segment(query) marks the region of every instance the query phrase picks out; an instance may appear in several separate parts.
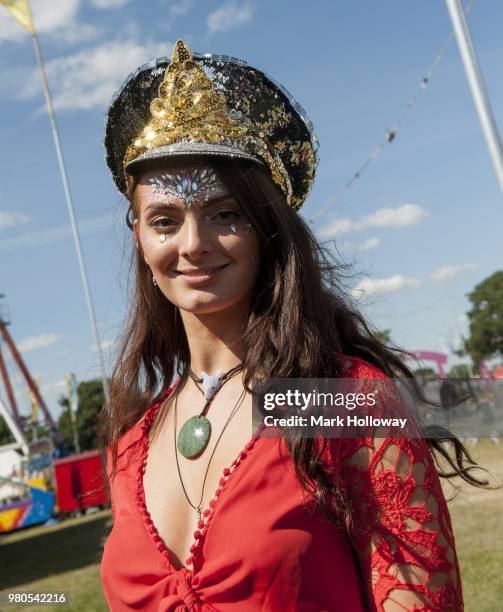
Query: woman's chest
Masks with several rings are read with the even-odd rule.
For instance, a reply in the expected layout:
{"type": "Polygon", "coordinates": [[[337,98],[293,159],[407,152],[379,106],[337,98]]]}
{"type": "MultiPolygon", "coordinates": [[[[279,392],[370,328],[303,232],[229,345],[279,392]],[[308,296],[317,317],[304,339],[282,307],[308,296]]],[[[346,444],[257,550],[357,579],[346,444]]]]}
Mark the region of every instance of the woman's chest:
{"type": "MultiPolygon", "coordinates": [[[[127,473],[123,472],[114,485],[112,495],[120,499],[114,529],[107,543],[103,569],[109,580],[119,583],[138,582],[138,576],[149,576],[149,589],[155,589],[155,585],[176,585],[181,573],[173,554],[178,554],[188,569],[192,588],[202,600],[210,602],[218,609],[230,609],[239,602],[247,601],[248,609],[300,609],[298,602],[320,602],[321,606],[305,609],[358,609],[359,585],[349,541],[342,532],[320,516],[304,493],[296,478],[292,462],[276,439],[261,438],[250,443],[233,459],[226,475],[218,477],[217,494],[208,500],[202,527],[194,529],[174,480],[169,478],[172,495],[177,497],[177,504],[162,496],[163,501],[153,506],[150,511],[158,512],[159,531],[154,533],[141,508],[135,512],[128,511],[128,496],[134,502],[135,496],[127,490],[127,473]],[[127,563],[111,563],[112,559],[127,559],[127,563]],[[183,530],[183,537],[177,539],[176,529],[183,530]],[[189,560],[185,560],[186,551],[191,548],[189,560]]],[[[129,466],[136,472],[136,463],[129,466]]]]}
{"type": "Polygon", "coordinates": [[[212,420],[210,439],[207,447],[200,456],[194,459],[188,459],[181,454],[177,446],[181,423],[177,426],[177,437],[175,437],[174,422],[165,422],[161,433],[151,439],[143,464],[143,477],[141,483],[146,504],[151,520],[170,555],[172,564],[177,568],[184,566],[199,535],[220,491],[225,480],[224,470],[229,470],[252,437],[251,421],[249,411],[243,410],[230,423],[217,419],[212,420]]]}

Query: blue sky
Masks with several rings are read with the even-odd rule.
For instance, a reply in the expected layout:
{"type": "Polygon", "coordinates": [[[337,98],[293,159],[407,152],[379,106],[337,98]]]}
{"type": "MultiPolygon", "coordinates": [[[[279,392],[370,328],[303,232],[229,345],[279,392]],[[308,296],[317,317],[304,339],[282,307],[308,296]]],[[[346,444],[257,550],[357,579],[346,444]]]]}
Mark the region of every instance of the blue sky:
{"type": "MultiPolygon", "coordinates": [[[[283,83],[307,110],[320,140],[320,162],[316,183],[302,213],[311,220],[355,172],[394,123],[452,29],[444,2],[437,0],[340,1],[185,0],[31,0],[55,104],[105,356],[109,367],[126,306],[129,233],[124,226],[125,202],[116,191],[105,166],[102,145],[106,104],[127,74],[152,57],[169,54],[173,41],[183,37],[194,51],[230,54],[245,59],[283,83]]],[[[315,228],[326,239],[334,238],[342,257],[356,265],[348,289],[359,290],[361,309],[374,326],[391,329],[394,341],[407,349],[449,350],[466,330],[467,293],[480,281],[501,267],[503,204],[457,50],[454,43],[402,125],[393,143],[387,146],[345,196],[318,218],[315,228]]],[[[64,391],[64,374],[72,370],[80,381],[99,375],[97,355],[87,314],[65,201],[29,36],[0,8],[0,293],[5,292],[12,322],[10,329],[55,416],[59,413],[57,399],[64,391]]],[[[478,0],[469,18],[471,30],[498,124],[503,125],[502,43],[503,5],[499,0],[478,0]]],[[[27,412],[26,391],[18,384],[18,397],[27,412]]],[[[19,378],[9,361],[14,380],[19,378]]]]}

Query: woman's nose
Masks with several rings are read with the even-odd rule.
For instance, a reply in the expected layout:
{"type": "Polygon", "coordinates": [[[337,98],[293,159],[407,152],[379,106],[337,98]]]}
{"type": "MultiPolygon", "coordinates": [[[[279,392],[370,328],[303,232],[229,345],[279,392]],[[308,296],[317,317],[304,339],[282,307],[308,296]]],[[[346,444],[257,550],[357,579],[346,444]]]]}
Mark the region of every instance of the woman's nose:
{"type": "Polygon", "coordinates": [[[180,254],[194,259],[199,257],[204,254],[210,253],[212,249],[211,238],[210,234],[204,226],[204,220],[193,214],[187,214],[178,235],[180,241],[179,250],[180,254]]]}

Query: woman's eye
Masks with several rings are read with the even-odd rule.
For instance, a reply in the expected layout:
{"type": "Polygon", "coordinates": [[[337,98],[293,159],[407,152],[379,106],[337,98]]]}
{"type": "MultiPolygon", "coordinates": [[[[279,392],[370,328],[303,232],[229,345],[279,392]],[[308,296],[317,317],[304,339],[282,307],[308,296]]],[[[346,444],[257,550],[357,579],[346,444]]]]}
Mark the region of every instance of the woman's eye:
{"type": "Polygon", "coordinates": [[[169,218],[163,217],[161,218],[157,218],[152,220],[151,225],[156,228],[159,229],[164,229],[162,230],[174,228],[178,226],[178,221],[169,218]]]}
{"type": "Polygon", "coordinates": [[[217,212],[210,217],[211,220],[229,222],[227,221],[232,221],[236,220],[240,218],[240,213],[235,210],[222,210],[217,212]]]}

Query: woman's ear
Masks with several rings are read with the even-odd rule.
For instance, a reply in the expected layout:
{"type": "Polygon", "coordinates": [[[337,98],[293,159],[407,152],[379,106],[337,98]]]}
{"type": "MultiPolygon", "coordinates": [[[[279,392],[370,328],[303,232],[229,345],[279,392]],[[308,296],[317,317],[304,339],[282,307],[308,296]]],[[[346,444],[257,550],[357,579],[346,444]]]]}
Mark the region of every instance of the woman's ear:
{"type": "Polygon", "coordinates": [[[137,251],[140,251],[139,235],[138,220],[139,219],[134,219],[133,222],[133,237],[137,251]]]}

